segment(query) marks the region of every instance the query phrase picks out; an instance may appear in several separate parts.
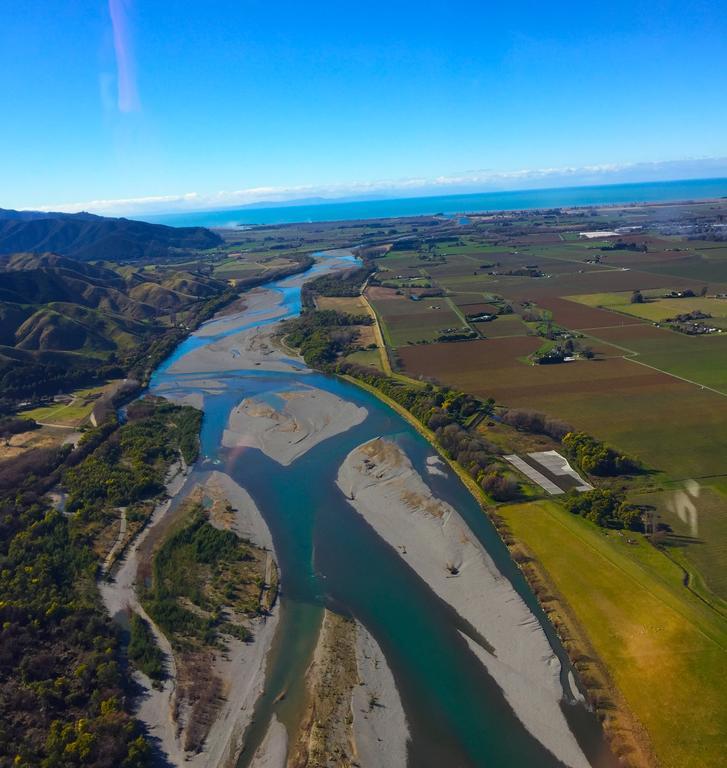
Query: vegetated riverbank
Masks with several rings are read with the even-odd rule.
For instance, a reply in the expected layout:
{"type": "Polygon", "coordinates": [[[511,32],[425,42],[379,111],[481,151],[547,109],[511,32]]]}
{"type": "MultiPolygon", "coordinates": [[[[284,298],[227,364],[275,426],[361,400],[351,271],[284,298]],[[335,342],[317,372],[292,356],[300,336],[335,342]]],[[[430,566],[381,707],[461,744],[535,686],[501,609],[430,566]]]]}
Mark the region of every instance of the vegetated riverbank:
{"type": "MultiPolygon", "coordinates": [[[[233,765],[242,746],[241,740],[264,682],[265,664],[277,624],[278,612],[275,602],[278,578],[269,530],[249,495],[225,474],[216,472],[190,477],[178,474],[168,488],[169,498],[156,509],[148,525],[131,546],[113,581],[100,585],[104,602],[111,616],[138,615],[146,622],[166,661],[166,671],[160,680],[151,680],[140,670],[133,675],[143,692],[136,715],[142,721],[161,752],[175,764],[205,767],[233,765]],[[182,596],[178,606],[147,596],[159,552],[190,525],[189,503],[208,508],[206,519],[216,530],[233,532],[240,542],[245,541],[254,557],[246,556],[258,576],[248,575],[266,586],[260,596],[260,617],[245,620],[239,609],[209,608],[222,618],[215,620],[224,634],[212,643],[186,638],[184,621],[176,631],[170,629],[189,598],[182,596]]],[[[240,600],[216,584],[211,595],[209,569],[217,566],[216,561],[205,566],[204,555],[200,564],[189,562],[183,572],[182,591],[198,595],[207,607],[220,602],[237,605],[240,600]],[[197,574],[199,583],[192,583],[192,570],[197,574]]],[[[210,621],[209,612],[196,609],[192,614],[202,623],[210,621]]],[[[209,534],[193,545],[198,548],[209,545],[209,534]]],[[[179,559],[173,550],[167,554],[167,563],[179,559]]],[[[219,544],[229,551],[230,539],[219,544]]]]}
{"type": "Polygon", "coordinates": [[[526,579],[555,630],[573,665],[577,669],[587,693],[588,700],[600,719],[614,751],[627,765],[639,768],[658,765],[648,733],[630,708],[614,681],[608,667],[596,652],[585,629],[572,609],[563,593],[546,569],[543,563],[526,543],[522,535],[516,536],[502,515],[492,512],[491,518],[512,556],[526,579]]]}
{"type": "Polygon", "coordinates": [[[567,597],[559,593],[539,562],[532,554],[523,556],[527,549],[524,542],[515,537],[498,516],[496,502],[486,494],[470,474],[442,447],[434,433],[409,411],[377,388],[357,377],[349,374],[338,374],[342,378],[372,394],[398,413],[426,439],[457,475],[492,522],[530,586],[553,627],[579,676],[578,682],[585,692],[589,706],[596,712],[613,751],[624,764],[638,768],[658,766],[648,734],[615,684],[607,666],[594,650],[585,628],[568,604],[567,597]]]}
{"type": "Polygon", "coordinates": [[[727,667],[727,628],[722,617],[683,586],[683,572],[640,535],[624,536],[617,531],[602,531],[550,502],[540,501],[525,505],[504,505],[498,512],[520,543],[521,554],[532,555],[548,588],[542,599],[557,604],[561,594],[548,586],[553,583],[568,596],[567,606],[590,630],[587,640],[607,666],[608,678],[600,680],[587,645],[579,663],[591,667],[583,674],[594,676],[594,687],[603,685],[599,712],[608,726],[623,735],[625,761],[637,764],[641,754],[628,746],[642,734],[638,727],[631,733],[631,725],[617,701],[615,710],[610,704],[608,683],[612,681],[646,730],[644,764],[651,764],[648,748],[654,749],[657,764],[670,768],[689,766],[722,766],[727,723],[722,715],[724,674],[727,667]],[[677,727],[670,713],[679,713],[677,727]]]}

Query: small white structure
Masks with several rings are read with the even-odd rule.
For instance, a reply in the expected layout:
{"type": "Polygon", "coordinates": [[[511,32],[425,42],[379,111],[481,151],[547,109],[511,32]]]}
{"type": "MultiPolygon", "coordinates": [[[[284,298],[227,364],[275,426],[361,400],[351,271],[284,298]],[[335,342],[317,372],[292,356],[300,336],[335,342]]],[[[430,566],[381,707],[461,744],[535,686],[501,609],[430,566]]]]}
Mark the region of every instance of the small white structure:
{"type": "Polygon", "coordinates": [[[620,237],[619,233],[615,231],[588,231],[586,232],[580,232],[579,237],[587,239],[594,239],[616,237],[620,237]]]}
{"type": "Polygon", "coordinates": [[[548,478],[517,455],[513,454],[502,457],[511,464],[523,474],[541,487],[548,493],[552,495],[559,495],[565,492],[548,478]]]}
{"type": "Polygon", "coordinates": [[[554,475],[559,476],[568,476],[576,480],[580,484],[575,488],[580,491],[588,491],[593,490],[593,486],[583,480],[577,472],[570,465],[566,458],[554,450],[549,451],[531,453],[527,455],[554,475]]]}

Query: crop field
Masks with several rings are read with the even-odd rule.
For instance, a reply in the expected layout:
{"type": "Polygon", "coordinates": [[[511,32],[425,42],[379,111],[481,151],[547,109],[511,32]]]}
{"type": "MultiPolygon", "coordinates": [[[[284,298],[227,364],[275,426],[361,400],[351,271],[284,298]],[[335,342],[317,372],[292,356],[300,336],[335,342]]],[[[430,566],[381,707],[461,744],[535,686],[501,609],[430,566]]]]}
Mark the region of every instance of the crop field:
{"type": "Polygon", "coordinates": [[[715,247],[715,243],[710,243],[708,248],[701,249],[696,253],[681,253],[678,258],[667,258],[642,263],[641,269],[666,276],[671,275],[678,277],[685,277],[711,284],[718,283],[727,283],[727,247],[715,247]]]}
{"type": "Polygon", "coordinates": [[[404,348],[399,352],[406,373],[414,377],[430,377],[457,388],[485,397],[494,397],[497,402],[508,406],[539,410],[555,418],[561,418],[637,457],[651,469],[665,472],[676,478],[699,477],[724,474],[727,470],[724,458],[727,454],[727,398],[627,359],[618,357],[556,365],[529,366],[521,360],[536,350],[542,340],[535,337],[513,337],[467,342],[444,343],[404,348]]]}
{"type": "Polygon", "coordinates": [[[355,315],[368,314],[364,300],[360,297],[338,297],[318,296],[316,299],[316,304],[319,309],[326,310],[332,310],[355,315]]]}
{"type": "Polygon", "coordinates": [[[438,337],[443,329],[450,328],[460,329],[463,325],[461,319],[452,309],[444,297],[425,298],[419,301],[413,301],[403,295],[397,295],[392,289],[376,288],[368,290],[367,295],[382,323],[382,328],[387,344],[395,348],[408,344],[415,344],[421,341],[430,341],[438,337]]]}
{"type": "Polygon", "coordinates": [[[639,354],[637,361],[654,367],[680,377],[696,382],[700,385],[718,390],[727,396],[727,334],[714,338],[706,337],[686,337],[690,341],[704,341],[704,344],[693,344],[687,351],[674,349],[639,354]]]}
{"type": "Polygon", "coordinates": [[[491,338],[522,336],[526,335],[529,329],[517,314],[499,315],[495,320],[482,323],[475,323],[474,326],[484,336],[491,338]]]}
{"type": "Polygon", "coordinates": [[[538,300],[538,306],[551,312],[553,321],[557,324],[573,330],[591,329],[631,324],[643,322],[637,318],[625,317],[615,312],[583,305],[565,298],[548,297],[538,300]]]}
{"type": "Polygon", "coordinates": [[[630,325],[622,328],[602,328],[592,329],[587,332],[589,337],[618,347],[622,354],[633,357],[634,362],[650,366],[705,387],[710,387],[727,394],[727,334],[703,336],[692,336],[650,325],[630,325]]]}
{"type": "Polygon", "coordinates": [[[606,293],[567,297],[571,300],[591,307],[596,306],[608,309],[616,309],[619,313],[623,313],[652,322],[660,322],[680,314],[684,314],[696,311],[711,315],[715,318],[727,318],[727,298],[723,299],[697,296],[684,298],[651,298],[646,295],[644,303],[631,303],[631,294],[623,293],[606,293]]]}
{"type": "Polygon", "coordinates": [[[560,297],[593,293],[632,292],[636,289],[691,289],[697,292],[703,287],[703,283],[683,278],[667,278],[654,274],[634,270],[606,269],[579,271],[550,278],[498,278],[499,285],[495,290],[511,298],[537,301],[538,297],[560,297]]]}
{"type": "Polygon", "coordinates": [[[465,297],[459,296],[452,299],[454,302],[465,315],[493,314],[497,314],[499,308],[495,304],[484,302],[472,302],[471,297],[465,297]]]}
{"type": "Polygon", "coordinates": [[[674,337],[687,339],[687,337],[663,328],[658,328],[651,324],[641,323],[643,324],[629,323],[623,325],[597,328],[589,331],[588,335],[622,348],[624,352],[647,352],[654,349],[654,345],[671,347],[674,342],[674,337]]]}
{"type": "Polygon", "coordinates": [[[553,502],[533,502],[528,504],[503,506],[498,510],[517,539],[536,557],[567,602],[599,657],[607,664],[614,681],[634,713],[648,731],[655,752],[665,768],[716,768],[722,764],[723,746],[727,737],[727,721],[722,718],[727,639],[724,619],[682,586],[682,570],[637,534],[626,537],[612,531],[608,533],[569,513],[553,502]]]}

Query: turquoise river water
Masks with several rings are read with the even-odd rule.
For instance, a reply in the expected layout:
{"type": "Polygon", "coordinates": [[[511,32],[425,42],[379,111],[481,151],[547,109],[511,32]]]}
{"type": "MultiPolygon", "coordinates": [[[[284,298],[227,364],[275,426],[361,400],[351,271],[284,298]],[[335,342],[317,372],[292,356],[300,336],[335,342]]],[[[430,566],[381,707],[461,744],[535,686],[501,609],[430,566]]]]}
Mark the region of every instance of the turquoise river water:
{"type": "MultiPolygon", "coordinates": [[[[268,523],[281,569],[281,617],[268,662],[265,690],[258,702],[238,768],[248,765],[274,714],[286,725],[293,725],[302,708],[304,675],[312,655],[325,606],[362,621],[378,642],[392,670],[410,726],[409,765],[418,768],[546,768],[561,765],[521,724],[499,689],[457,630],[459,618],[353,510],[335,484],[337,471],[348,452],[363,442],[381,435],[397,441],[435,494],[457,509],[544,628],[567,673],[567,657],[535,599],[487,517],[459,479],[450,471],[444,476],[427,474],[426,460],[433,448],[400,416],[370,394],[347,382],[315,372],[273,373],[256,370],[204,372],[204,379],[215,379],[215,394],[204,393],[202,457],[194,473],[221,468],[248,490],[268,523]],[[353,429],[320,443],[286,468],[251,448],[224,449],[220,441],[230,412],[244,397],[259,396],[275,405],[276,393],[308,385],[321,388],[367,409],[368,417],[353,429]]],[[[205,325],[205,335],[192,334],[155,373],[150,388],[165,394],[201,376],[169,373],[170,365],[191,351],[236,331],[272,321],[242,313],[237,327],[209,336],[215,325],[205,325]]],[[[562,703],[569,724],[594,768],[609,768],[618,765],[607,748],[595,716],[579,703],[562,703]]],[[[291,279],[265,286],[280,291],[287,318],[300,312],[300,290],[291,279]]],[[[317,254],[322,262],[335,258],[335,266],[350,266],[350,259],[317,254]]]]}

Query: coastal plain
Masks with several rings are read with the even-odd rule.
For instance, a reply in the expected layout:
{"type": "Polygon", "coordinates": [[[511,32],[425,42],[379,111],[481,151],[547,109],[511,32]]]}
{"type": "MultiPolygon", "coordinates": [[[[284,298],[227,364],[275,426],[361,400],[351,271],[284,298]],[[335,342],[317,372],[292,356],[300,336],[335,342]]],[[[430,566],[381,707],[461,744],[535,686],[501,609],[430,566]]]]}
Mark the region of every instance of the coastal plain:
{"type": "MultiPolygon", "coordinates": [[[[159,344],[122,347],[137,363],[94,351],[114,375],[20,407],[8,430],[0,458],[14,463],[56,450],[70,464],[46,488],[53,511],[43,525],[59,519],[92,554],[103,607],[119,626],[119,648],[140,695],[122,703],[142,726],[156,759],[176,765],[293,768],[300,765],[439,766],[450,760],[474,768],[493,755],[505,765],[671,768],[720,766],[725,735],[721,682],[726,674],[727,616],[724,561],[727,544],[727,253],[720,223],[727,204],[715,202],[576,208],[220,230],[213,253],[179,256],[174,264],[116,265],[108,280],[153,283],[131,296],[192,288],[205,298],[165,309],[159,344]],[[172,402],[197,409],[196,434],[175,435],[160,459],[135,443],[161,424],[117,406],[117,392],[142,385],[124,373],[134,370],[152,395],[135,405],[147,414],[172,402]],[[589,496],[553,495],[504,459],[545,453],[567,455],[589,496]],[[101,511],[67,491],[102,475],[110,488],[133,465],[142,502],[120,494],[101,511]],[[628,471],[599,475],[569,451],[564,435],[578,432],[628,462],[628,471]],[[630,522],[573,512],[580,500],[618,499],[630,522]]],[[[195,411],[187,407],[169,414],[163,428],[174,431],[195,411]]],[[[43,350],[38,360],[65,360],[69,350],[43,350]]]]}

